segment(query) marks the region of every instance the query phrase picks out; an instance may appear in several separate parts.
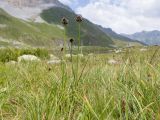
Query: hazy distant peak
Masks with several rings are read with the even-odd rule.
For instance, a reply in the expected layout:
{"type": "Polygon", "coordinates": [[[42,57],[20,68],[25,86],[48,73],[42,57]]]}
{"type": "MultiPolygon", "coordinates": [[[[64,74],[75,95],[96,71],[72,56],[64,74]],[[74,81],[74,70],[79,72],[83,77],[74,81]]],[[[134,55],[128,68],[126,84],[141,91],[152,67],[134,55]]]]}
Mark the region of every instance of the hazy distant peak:
{"type": "Polygon", "coordinates": [[[125,36],[131,38],[131,39],[135,39],[139,41],[143,42],[149,45],[160,45],[160,31],[156,30],[152,30],[154,31],[145,31],[139,32],[129,35],[125,34],[125,36]]]}

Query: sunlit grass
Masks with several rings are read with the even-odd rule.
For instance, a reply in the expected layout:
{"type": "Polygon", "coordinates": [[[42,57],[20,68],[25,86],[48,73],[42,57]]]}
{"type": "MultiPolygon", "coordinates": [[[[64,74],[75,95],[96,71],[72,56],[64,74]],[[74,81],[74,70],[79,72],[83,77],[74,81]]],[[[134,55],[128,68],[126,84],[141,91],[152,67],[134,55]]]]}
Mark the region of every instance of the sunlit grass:
{"type": "Polygon", "coordinates": [[[160,94],[159,90],[160,84],[160,55],[157,51],[153,58],[156,48],[148,48],[148,51],[140,52],[138,48],[128,49],[127,52],[116,54],[106,54],[87,56],[80,60],[79,71],[78,75],[80,79],[76,83],[72,71],[72,63],[67,60],[66,70],[66,74],[63,79],[65,80],[65,87],[62,83],[62,76],[61,65],[48,65],[44,62],[38,63],[30,63],[26,62],[13,65],[0,64],[0,119],[5,120],[21,120],[25,119],[34,120],[57,120],[66,119],[70,120],[74,119],[85,120],[95,120],[97,119],[102,120],[106,119],[111,120],[122,120],[126,119],[131,120],[149,120],[160,119],[159,109],[160,103],[160,94]],[[121,61],[120,64],[112,65],[108,64],[108,60],[113,58],[121,61]],[[155,59],[151,63],[150,63],[151,59],[155,59]]]}

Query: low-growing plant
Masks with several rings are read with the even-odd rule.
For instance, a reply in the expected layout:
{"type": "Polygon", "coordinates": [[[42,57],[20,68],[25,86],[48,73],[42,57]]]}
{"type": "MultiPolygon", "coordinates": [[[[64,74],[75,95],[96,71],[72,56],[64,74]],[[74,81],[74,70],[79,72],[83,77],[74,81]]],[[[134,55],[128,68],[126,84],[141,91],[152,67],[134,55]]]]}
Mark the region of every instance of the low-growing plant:
{"type": "Polygon", "coordinates": [[[6,49],[0,49],[0,61],[3,62],[8,62],[12,60],[15,61],[17,61],[17,59],[19,56],[26,55],[34,55],[42,59],[47,59],[49,58],[49,54],[48,50],[39,48],[35,49],[31,48],[25,49],[8,48],[4,48],[6,49]]]}

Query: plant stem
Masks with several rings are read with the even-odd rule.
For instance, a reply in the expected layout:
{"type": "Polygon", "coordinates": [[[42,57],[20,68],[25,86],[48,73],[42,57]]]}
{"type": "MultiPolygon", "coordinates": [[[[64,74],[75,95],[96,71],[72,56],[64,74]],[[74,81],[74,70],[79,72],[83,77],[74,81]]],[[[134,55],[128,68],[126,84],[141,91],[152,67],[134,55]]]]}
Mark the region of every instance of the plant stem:
{"type": "Polygon", "coordinates": [[[65,25],[64,34],[64,57],[65,57],[67,45],[66,47],[66,27],[65,25]]]}
{"type": "Polygon", "coordinates": [[[77,66],[76,71],[77,69],[76,73],[77,73],[76,78],[78,81],[78,75],[79,63],[79,59],[80,47],[80,26],[81,28],[80,23],[78,23],[78,45],[77,58],[77,66]]]}
{"type": "Polygon", "coordinates": [[[71,42],[71,48],[70,52],[71,56],[71,63],[73,60],[73,53],[72,48],[73,50],[73,44],[71,42]]]}
{"type": "Polygon", "coordinates": [[[62,88],[66,87],[65,86],[66,80],[65,82],[66,74],[66,66],[65,61],[66,47],[66,26],[63,27],[65,27],[64,32],[64,40],[63,49],[64,47],[63,56],[61,62],[62,62],[61,66],[62,74],[62,88]]]}
{"type": "Polygon", "coordinates": [[[79,22],[78,25],[78,54],[80,51],[81,43],[80,32],[81,26],[79,22]]]}
{"type": "Polygon", "coordinates": [[[79,61],[80,63],[79,58],[80,51],[81,43],[81,35],[80,37],[81,33],[80,34],[81,30],[80,32],[81,28],[81,25],[82,24],[78,23],[78,37],[77,35],[78,39],[77,37],[78,42],[78,46],[77,55],[77,60],[75,73],[77,74],[74,74],[74,72],[73,68],[72,68],[74,76],[75,82],[74,80],[74,85],[77,86],[78,84],[79,75],[78,77],[79,71],[79,61]]]}

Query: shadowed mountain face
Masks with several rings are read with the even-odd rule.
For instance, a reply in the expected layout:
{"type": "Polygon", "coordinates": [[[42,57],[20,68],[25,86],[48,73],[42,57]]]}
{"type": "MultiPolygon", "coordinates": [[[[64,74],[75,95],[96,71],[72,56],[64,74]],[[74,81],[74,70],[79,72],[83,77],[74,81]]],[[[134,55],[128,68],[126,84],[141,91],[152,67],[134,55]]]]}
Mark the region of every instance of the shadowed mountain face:
{"type": "Polygon", "coordinates": [[[101,26],[98,27],[105,32],[105,33],[114,38],[117,39],[125,41],[133,41],[133,40],[129,38],[122,35],[118,34],[115,32],[110,28],[104,28],[101,26]]]}
{"type": "Polygon", "coordinates": [[[144,31],[129,35],[125,34],[122,35],[126,35],[124,36],[128,37],[132,39],[135,39],[139,41],[143,42],[149,45],[160,45],[160,31],[156,30],[152,31],[144,31]]]}
{"type": "MultiPolygon", "coordinates": [[[[92,23],[86,19],[85,18],[81,24],[81,35],[82,43],[83,45],[92,46],[104,46],[109,47],[109,46],[114,44],[112,39],[101,30],[96,25],[92,23]]],[[[42,18],[49,23],[60,24],[61,24],[61,18],[63,17],[67,17],[65,18],[69,19],[69,25],[67,27],[67,35],[71,37],[74,37],[75,40],[77,40],[78,32],[78,25],[76,21],[75,20],[76,14],[74,12],[66,10],[67,9],[56,7],[54,7],[43,11],[41,15],[42,18]]]]}

